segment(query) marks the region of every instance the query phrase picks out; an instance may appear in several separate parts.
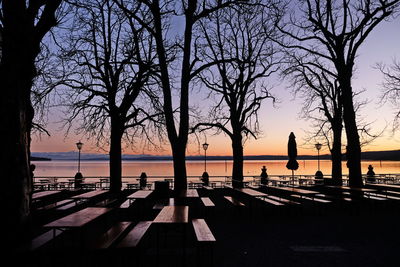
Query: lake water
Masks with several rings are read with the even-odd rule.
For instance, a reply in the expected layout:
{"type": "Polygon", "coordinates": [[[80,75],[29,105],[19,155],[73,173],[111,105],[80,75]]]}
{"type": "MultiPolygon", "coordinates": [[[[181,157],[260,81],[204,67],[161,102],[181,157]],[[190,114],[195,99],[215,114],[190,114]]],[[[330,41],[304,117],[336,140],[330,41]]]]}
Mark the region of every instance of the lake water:
{"type": "MultiPolygon", "coordinates": [[[[143,171],[149,176],[173,176],[173,166],[172,161],[122,161],[122,172],[123,176],[139,176],[143,171]]],[[[36,165],[35,176],[52,176],[73,177],[77,171],[78,166],[78,161],[35,161],[34,164],[36,165]]],[[[244,176],[258,176],[261,172],[262,166],[266,166],[268,175],[291,175],[291,171],[285,168],[287,161],[251,160],[244,161],[244,176]]],[[[362,171],[365,175],[368,170],[368,165],[372,165],[376,174],[400,173],[400,161],[362,161],[362,171]]],[[[109,168],[108,161],[81,161],[81,171],[85,177],[96,176],[109,176],[109,168]]],[[[207,161],[207,171],[210,176],[231,176],[232,168],[232,161],[225,161],[207,161]]],[[[299,169],[294,173],[300,175],[313,175],[317,171],[318,163],[316,160],[299,160],[299,169]]],[[[187,161],[187,174],[190,176],[200,176],[204,171],[204,161],[187,161]]],[[[331,162],[328,160],[320,160],[321,171],[326,175],[330,175],[331,171],[331,162]]],[[[346,162],[343,162],[343,173],[347,174],[346,162]]]]}

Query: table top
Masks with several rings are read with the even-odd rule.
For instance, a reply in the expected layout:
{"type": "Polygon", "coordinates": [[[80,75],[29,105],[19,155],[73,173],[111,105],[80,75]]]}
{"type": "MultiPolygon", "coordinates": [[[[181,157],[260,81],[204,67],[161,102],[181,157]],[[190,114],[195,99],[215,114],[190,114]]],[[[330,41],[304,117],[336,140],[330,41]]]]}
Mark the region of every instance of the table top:
{"type": "Polygon", "coordinates": [[[88,199],[105,193],[109,191],[101,190],[93,190],[95,191],[91,191],[78,195],[73,196],[70,198],[75,199],[88,199]]]}
{"type": "Polygon", "coordinates": [[[180,192],[179,196],[182,197],[199,197],[198,193],[196,189],[186,189],[188,190],[184,190],[180,192]]]}
{"type": "Polygon", "coordinates": [[[128,196],[127,198],[136,199],[144,199],[148,197],[153,191],[147,190],[139,190],[135,192],[128,196]]]}
{"type": "Polygon", "coordinates": [[[160,212],[154,220],[153,223],[188,223],[188,215],[189,207],[187,206],[165,206],[160,212]]]}
{"type": "Polygon", "coordinates": [[[284,187],[276,187],[277,189],[281,189],[287,191],[293,192],[301,194],[310,195],[314,194],[318,194],[320,192],[315,191],[302,189],[300,188],[284,187]]]}
{"type": "Polygon", "coordinates": [[[66,216],[44,225],[44,227],[53,228],[77,228],[85,226],[85,225],[94,220],[100,216],[112,210],[112,209],[108,208],[94,207],[89,207],[79,211],[66,216]]]}
{"type": "Polygon", "coordinates": [[[249,188],[238,188],[240,189],[236,189],[239,191],[255,197],[265,196],[269,196],[268,195],[262,192],[257,191],[249,188]]]}
{"type": "Polygon", "coordinates": [[[32,199],[34,200],[42,198],[46,196],[52,195],[62,192],[58,190],[54,190],[56,191],[43,191],[35,193],[32,195],[32,199]]]}

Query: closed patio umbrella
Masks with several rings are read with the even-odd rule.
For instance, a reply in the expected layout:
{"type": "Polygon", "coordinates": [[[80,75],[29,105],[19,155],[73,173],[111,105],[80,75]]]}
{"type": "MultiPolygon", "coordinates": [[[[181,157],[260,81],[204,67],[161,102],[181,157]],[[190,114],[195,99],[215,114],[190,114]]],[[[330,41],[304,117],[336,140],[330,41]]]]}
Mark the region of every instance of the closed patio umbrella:
{"type": "Polygon", "coordinates": [[[297,145],[295,139],[296,138],[293,132],[291,132],[289,136],[288,145],[288,154],[289,160],[287,164],[286,165],[287,169],[292,170],[292,183],[294,186],[294,171],[298,169],[299,165],[296,159],[297,157],[297,145]]]}

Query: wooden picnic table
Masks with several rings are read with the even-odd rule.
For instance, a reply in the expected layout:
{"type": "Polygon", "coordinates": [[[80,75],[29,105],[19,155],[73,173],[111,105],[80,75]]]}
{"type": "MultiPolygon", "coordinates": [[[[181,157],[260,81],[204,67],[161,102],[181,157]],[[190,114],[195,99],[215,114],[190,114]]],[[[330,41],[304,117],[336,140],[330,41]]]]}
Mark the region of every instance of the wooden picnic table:
{"type": "Polygon", "coordinates": [[[150,194],[152,194],[153,191],[147,190],[139,190],[126,197],[129,199],[143,199],[147,198],[150,194]]]}
{"type": "Polygon", "coordinates": [[[35,201],[48,196],[60,193],[62,191],[58,190],[54,190],[56,191],[43,191],[35,193],[32,196],[32,200],[34,200],[35,201]]]}
{"type": "Polygon", "coordinates": [[[188,223],[188,215],[189,207],[187,206],[165,206],[157,216],[154,220],[153,223],[188,223]]]}
{"type": "MultiPolygon", "coordinates": [[[[78,229],[83,232],[84,227],[98,218],[112,210],[112,209],[108,208],[96,207],[89,207],[66,216],[56,220],[44,225],[45,228],[49,228],[53,230],[53,240],[56,236],[58,230],[65,230],[78,229]]],[[[78,237],[80,240],[82,246],[84,241],[83,237],[83,233],[80,231],[78,237]]]]}
{"type": "Polygon", "coordinates": [[[32,196],[32,202],[35,203],[37,201],[41,200],[42,198],[46,198],[46,197],[55,195],[61,193],[61,191],[60,190],[56,190],[54,191],[43,191],[35,193],[32,196]]]}
{"type": "Polygon", "coordinates": [[[73,196],[71,198],[76,201],[85,199],[85,200],[93,198],[107,193],[109,191],[101,190],[93,190],[79,195],[73,196]]]}
{"type": "Polygon", "coordinates": [[[280,189],[289,192],[291,192],[304,195],[314,195],[319,193],[320,192],[309,190],[299,188],[287,187],[276,187],[276,189],[280,189]]]}
{"type": "Polygon", "coordinates": [[[262,192],[257,191],[249,188],[238,188],[240,189],[236,189],[236,190],[251,196],[256,197],[264,197],[268,196],[268,195],[262,192]]]}
{"type": "Polygon", "coordinates": [[[139,189],[139,184],[137,183],[128,183],[126,184],[127,188],[128,189],[139,189]]]}
{"type": "Polygon", "coordinates": [[[182,252],[183,266],[187,266],[184,264],[185,262],[186,238],[187,226],[189,221],[188,217],[189,211],[189,206],[166,206],[162,208],[162,209],[155,219],[153,220],[152,227],[154,226],[156,229],[156,239],[157,239],[156,243],[157,255],[159,248],[159,239],[160,233],[167,233],[172,225],[174,229],[174,235],[176,232],[175,225],[182,230],[178,231],[182,236],[182,252]]]}
{"type": "Polygon", "coordinates": [[[290,184],[291,180],[284,179],[268,178],[267,179],[267,184],[273,184],[271,185],[281,184],[279,185],[286,184],[290,184]]]}
{"type": "Polygon", "coordinates": [[[70,198],[77,200],[88,199],[92,199],[90,198],[96,197],[103,194],[107,193],[109,191],[103,190],[94,190],[85,193],[73,196],[70,198]]]}
{"type": "Polygon", "coordinates": [[[108,208],[96,207],[89,207],[66,216],[56,220],[43,226],[47,228],[59,229],[80,228],[86,225],[96,219],[102,215],[107,213],[113,209],[108,208]]]}
{"type": "Polygon", "coordinates": [[[188,187],[189,189],[202,188],[204,184],[203,182],[195,182],[191,181],[188,183],[188,187]]]}
{"type": "Polygon", "coordinates": [[[179,197],[188,198],[198,198],[199,196],[199,195],[196,189],[189,189],[187,190],[182,190],[179,195],[179,197]]]}
{"type": "Polygon", "coordinates": [[[59,183],[60,182],[36,182],[33,184],[35,189],[37,189],[46,190],[44,189],[50,190],[52,188],[56,188],[59,183]]]}

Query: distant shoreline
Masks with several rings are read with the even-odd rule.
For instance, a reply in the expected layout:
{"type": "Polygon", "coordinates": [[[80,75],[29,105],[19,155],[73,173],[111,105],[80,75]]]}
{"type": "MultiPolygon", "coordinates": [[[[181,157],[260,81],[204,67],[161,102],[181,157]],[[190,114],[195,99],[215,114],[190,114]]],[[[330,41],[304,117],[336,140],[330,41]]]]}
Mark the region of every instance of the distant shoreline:
{"type": "MultiPolygon", "coordinates": [[[[377,161],[381,160],[386,161],[400,161],[400,150],[393,150],[391,151],[380,151],[362,152],[361,159],[364,160],[372,160],[377,161]]],[[[173,156],[153,156],[133,157],[128,155],[122,156],[122,160],[127,161],[171,161],[173,156]]],[[[257,155],[253,156],[244,156],[244,160],[286,160],[289,158],[285,155],[257,155]]],[[[50,161],[73,160],[78,160],[75,158],[52,158],[32,156],[31,161],[50,161]]],[[[207,156],[207,161],[228,160],[233,160],[233,156],[207,156]]],[[[99,157],[95,157],[87,158],[83,155],[81,158],[82,161],[95,161],[108,160],[108,156],[99,157]]],[[[309,155],[299,155],[296,160],[317,160],[319,156],[309,155]]],[[[203,161],[205,156],[187,156],[185,160],[199,161],[203,161]]],[[[332,156],[324,154],[326,155],[320,155],[320,160],[330,160],[332,156]]],[[[346,160],[345,155],[344,155],[342,160],[346,160]]]]}

